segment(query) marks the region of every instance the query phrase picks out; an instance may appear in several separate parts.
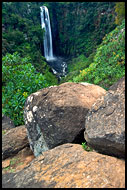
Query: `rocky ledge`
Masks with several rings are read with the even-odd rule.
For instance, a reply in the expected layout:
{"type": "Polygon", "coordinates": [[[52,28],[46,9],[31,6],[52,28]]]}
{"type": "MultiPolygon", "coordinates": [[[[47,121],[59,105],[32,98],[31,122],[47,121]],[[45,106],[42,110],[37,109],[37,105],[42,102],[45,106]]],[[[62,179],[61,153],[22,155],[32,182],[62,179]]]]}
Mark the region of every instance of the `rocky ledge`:
{"type": "Polygon", "coordinates": [[[29,153],[23,157],[24,163],[21,167],[17,166],[15,171],[3,172],[2,184],[3,188],[84,188],[125,188],[125,159],[124,161],[125,152],[125,78],[122,78],[110,88],[108,92],[98,86],[86,83],[79,84],[73,83],[66,83],[59,86],[46,88],[30,95],[26,101],[24,113],[25,122],[25,126],[22,126],[10,129],[3,137],[2,151],[5,159],[2,163],[2,166],[5,170],[11,161],[8,157],[11,156],[22,155],[21,151],[29,153]],[[81,145],[83,141],[93,148],[92,152],[87,152],[81,145]],[[78,143],[77,138],[80,139],[80,146],[78,143]],[[29,145],[32,151],[31,152],[28,146],[29,145]]]}
{"type": "Polygon", "coordinates": [[[110,156],[104,155],[94,152],[88,152],[84,151],[81,145],[75,144],[65,144],[57,147],[53,149],[47,151],[33,160],[27,167],[20,171],[16,173],[4,174],[3,177],[3,182],[2,186],[8,188],[37,188],[121,188],[125,187],[125,161],[110,156]]]}

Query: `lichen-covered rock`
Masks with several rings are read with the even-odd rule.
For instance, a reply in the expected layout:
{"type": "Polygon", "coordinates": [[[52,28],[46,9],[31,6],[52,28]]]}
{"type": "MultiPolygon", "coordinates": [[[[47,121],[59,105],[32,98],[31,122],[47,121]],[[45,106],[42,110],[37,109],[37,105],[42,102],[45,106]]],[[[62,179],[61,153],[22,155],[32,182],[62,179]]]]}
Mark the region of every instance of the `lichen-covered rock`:
{"type": "Polygon", "coordinates": [[[29,141],[28,140],[26,127],[23,125],[24,126],[19,126],[15,128],[9,130],[6,134],[2,136],[2,159],[5,159],[16,154],[17,153],[25,147],[27,147],[29,145],[29,141]]]}
{"type": "Polygon", "coordinates": [[[36,158],[25,168],[21,171],[17,173],[11,174],[4,174],[2,178],[2,187],[5,188],[9,187],[18,188],[76,188],[125,188],[125,161],[117,158],[105,155],[100,154],[95,152],[88,152],[84,151],[81,145],[77,144],[71,144],[67,144],[61,145],[45,152],[41,155],[36,158]]]}
{"type": "Polygon", "coordinates": [[[90,146],[99,152],[102,153],[106,154],[120,157],[124,157],[125,155],[125,77],[118,82],[112,86],[105,96],[103,96],[97,100],[97,102],[93,105],[91,109],[88,113],[86,119],[85,125],[86,129],[85,130],[84,137],[88,144],[90,146]]]}
{"type": "Polygon", "coordinates": [[[64,83],[63,85],[46,88],[39,91],[30,95],[27,99],[25,105],[24,114],[25,124],[27,128],[28,133],[28,137],[30,144],[30,146],[33,151],[35,156],[37,156],[43,152],[56,146],[69,142],[73,142],[81,132],[84,128],[85,116],[92,105],[99,97],[106,93],[104,89],[96,85],[85,83],[81,84],[73,83],[64,83]]]}

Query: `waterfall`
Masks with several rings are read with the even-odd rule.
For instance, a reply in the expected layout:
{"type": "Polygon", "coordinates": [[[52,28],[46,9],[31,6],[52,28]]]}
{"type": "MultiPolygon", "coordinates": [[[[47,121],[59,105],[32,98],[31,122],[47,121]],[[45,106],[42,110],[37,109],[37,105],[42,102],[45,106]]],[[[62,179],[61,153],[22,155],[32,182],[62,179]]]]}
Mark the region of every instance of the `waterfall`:
{"type": "Polygon", "coordinates": [[[53,53],[52,38],[50,22],[49,14],[48,9],[46,6],[42,6],[40,7],[41,11],[41,24],[42,30],[43,28],[45,32],[44,35],[44,55],[47,61],[48,61],[48,66],[49,64],[54,74],[60,79],[61,77],[66,75],[67,67],[67,65],[65,61],[63,61],[63,58],[59,57],[55,57],[54,58],[53,53]]]}
{"type": "Polygon", "coordinates": [[[54,60],[53,52],[52,39],[51,29],[50,22],[49,14],[48,9],[46,6],[42,6],[40,7],[41,11],[41,23],[42,29],[46,30],[45,31],[44,38],[44,55],[47,61],[54,60]]]}

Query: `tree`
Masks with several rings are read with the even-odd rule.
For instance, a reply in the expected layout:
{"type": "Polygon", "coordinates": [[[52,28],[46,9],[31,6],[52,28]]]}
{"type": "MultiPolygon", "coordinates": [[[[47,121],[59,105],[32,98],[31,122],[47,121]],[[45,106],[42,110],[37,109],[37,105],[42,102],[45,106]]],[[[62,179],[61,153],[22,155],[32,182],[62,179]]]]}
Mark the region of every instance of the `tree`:
{"type": "Polygon", "coordinates": [[[116,16],[115,22],[118,26],[119,25],[121,24],[123,19],[125,19],[125,2],[116,2],[115,9],[115,11],[117,15],[116,16]]]}

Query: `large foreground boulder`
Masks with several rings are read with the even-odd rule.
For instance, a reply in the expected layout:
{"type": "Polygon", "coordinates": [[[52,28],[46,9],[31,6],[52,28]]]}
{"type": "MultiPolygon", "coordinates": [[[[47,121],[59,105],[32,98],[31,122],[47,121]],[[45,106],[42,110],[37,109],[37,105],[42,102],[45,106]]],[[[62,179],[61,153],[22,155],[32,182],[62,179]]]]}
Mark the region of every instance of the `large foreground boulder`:
{"type": "Polygon", "coordinates": [[[43,152],[56,146],[69,142],[73,142],[85,127],[84,124],[86,115],[88,111],[91,107],[94,102],[101,96],[107,92],[102,88],[98,86],[86,83],[81,84],[73,83],[64,83],[63,85],[46,88],[39,91],[30,95],[27,99],[25,105],[24,114],[25,124],[27,128],[28,133],[28,137],[30,144],[30,146],[33,151],[35,156],[37,156],[43,152]]]}
{"type": "Polygon", "coordinates": [[[19,126],[15,128],[9,130],[6,134],[2,136],[2,159],[5,159],[14,155],[24,148],[25,146],[26,148],[29,144],[29,141],[28,140],[26,127],[23,125],[24,126],[19,126]]]}
{"type": "Polygon", "coordinates": [[[4,174],[2,178],[2,187],[5,188],[63,188],[125,188],[125,161],[117,158],[105,155],[100,154],[95,152],[88,152],[84,151],[81,145],[75,144],[65,144],[60,146],[59,146],[45,152],[41,155],[36,158],[25,168],[17,173],[11,174],[4,174]]]}
{"type": "Polygon", "coordinates": [[[93,105],[91,109],[87,115],[87,118],[85,123],[85,127],[86,127],[84,136],[89,146],[90,146],[99,152],[102,153],[106,154],[120,157],[124,157],[125,155],[125,78],[121,79],[117,83],[112,86],[105,96],[103,96],[97,100],[97,102],[93,105]]]}

